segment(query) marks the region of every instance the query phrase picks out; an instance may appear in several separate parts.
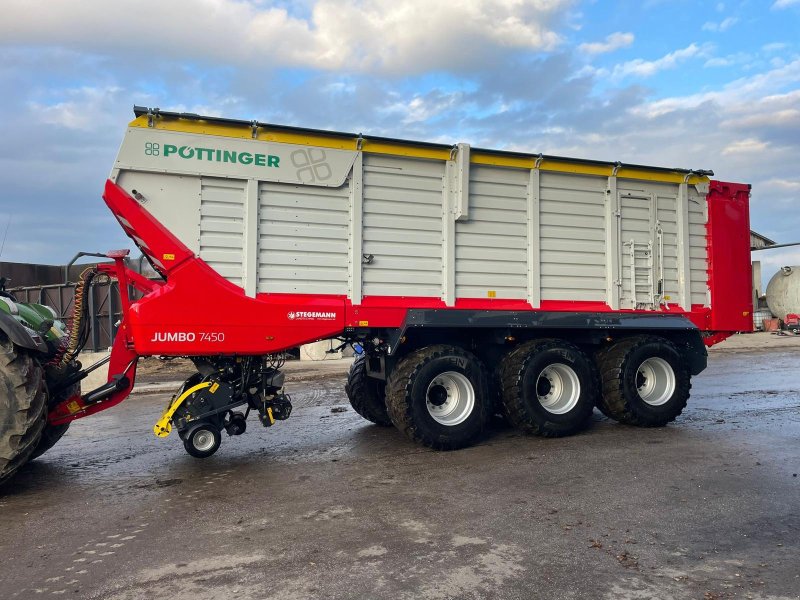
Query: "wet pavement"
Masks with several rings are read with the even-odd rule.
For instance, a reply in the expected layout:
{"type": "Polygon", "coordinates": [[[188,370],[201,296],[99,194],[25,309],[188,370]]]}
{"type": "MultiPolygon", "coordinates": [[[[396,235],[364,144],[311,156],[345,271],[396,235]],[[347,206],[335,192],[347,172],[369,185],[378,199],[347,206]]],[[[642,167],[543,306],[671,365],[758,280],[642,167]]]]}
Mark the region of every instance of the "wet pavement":
{"type": "Polygon", "coordinates": [[[525,437],[497,422],[479,445],[458,452],[438,453],[412,445],[396,431],[370,425],[351,410],[332,412],[331,406],[347,405],[342,389],[346,362],[292,366],[290,390],[297,405],[291,419],[264,431],[253,417],[243,437],[226,438],[218,454],[204,461],[188,457],[175,433],[163,441],[150,432],[169,395],[136,395],[112,410],[76,423],[61,443],[27,468],[0,493],[0,596],[4,599],[61,597],[123,600],[145,598],[191,599],[420,598],[598,598],[645,599],[800,598],[800,384],[797,346],[713,353],[708,370],[695,379],[689,407],[673,426],[652,430],[623,427],[596,414],[593,427],[579,436],[553,440],[525,437]]]}

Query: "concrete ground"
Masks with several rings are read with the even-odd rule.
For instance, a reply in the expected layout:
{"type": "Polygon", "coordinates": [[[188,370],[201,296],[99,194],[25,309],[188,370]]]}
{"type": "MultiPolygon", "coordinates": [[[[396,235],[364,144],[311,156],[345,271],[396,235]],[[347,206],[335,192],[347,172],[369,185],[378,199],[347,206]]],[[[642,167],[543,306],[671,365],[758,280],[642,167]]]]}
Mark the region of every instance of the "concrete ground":
{"type": "Polygon", "coordinates": [[[29,465],[0,495],[0,598],[206,599],[407,598],[570,598],[647,599],[800,598],[800,339],[752,335],[733,338],[712,351],[709,369],[695,379],[690,406],[673,426],[652,430],[628,428],[596,415],[593,427],[582,435],[554,440],[526,437],[497,423],[477,447],[441,454],[412,445],[396,431],[370,425],[349,409],[341,387],[348,360],[290,366],[290,386],[296,407],[291,419],[265,431],[252,418],[245,436],[225,439],[220,452],[205,461],[189,458],[175,435],[161,441],[150,430],[170,396],[164,393],[138,394],[114,409],[75,423],[65,439],[43,457],[29,465]]]}

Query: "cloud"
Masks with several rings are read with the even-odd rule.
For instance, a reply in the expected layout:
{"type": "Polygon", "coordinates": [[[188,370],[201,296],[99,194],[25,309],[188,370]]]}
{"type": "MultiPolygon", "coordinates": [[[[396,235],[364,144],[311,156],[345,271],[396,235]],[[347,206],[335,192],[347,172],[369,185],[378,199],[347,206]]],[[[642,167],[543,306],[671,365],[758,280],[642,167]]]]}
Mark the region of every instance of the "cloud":
{"type": "Polygon", "coordinates": [[[386,108],[386,112],[398,114],[404,124],[421,123],[433,121],[442,115],[453,110],[463,102],[464,95],[462,92],[444,93],[438,89],[423,95],[416,95],[410,99],[399,99],[400,101],[386,108]]]}
{"type": "Polygon", "coordinates": [[[739,21],[739,19],[735,17],[728,17],[720,22],[712,22],[710,21],[703,24],[702,30],[706,31],[717,32],[723,32],[729,29],[739,21]]]}
{"type": "Polygon", "coordinates": [[[97,117],[103,114],[103,105],[122,91],[122,87],[116,86],[107,87],[84,87],[76,89],[66,90],[64,100],[49,105],[34,101],[29,102],[30,108],[40,122],[49,125],[61,126],[68,129],[83,130],[93,130],[99,125],[97,117]]]}
{"type": "Polygon", "coordinates": [[[793,6],[800,5],[800,0],[776,0],[772,6],[772,9],[782,9],[787,8],[793,6]]]}
{"type": "Polygon", "coordinates": [[[736,63],[733,58],[729,57],[715,57],[710,59],[709,59],[704,63],[704,67],[726,67],[731,66],[736,63]]]}
{"type": "Polygon", "coordinates": [[[706,104],[712,103],[728,107],[737,106],[741,107],[740,120],[749,114],[754,104],[769,103],[764,112],[770,115],[775,108],[775,102],[783,100],[790,104],[797,101],[798,87],[800,83],[800,58],[785,65],[749,77],[737,79],[724,85],[719,90],[660,99],[642,104],[636,111],[651,117],[657,117],[675,111],[696,109],[706,104]],[[794,88],[785,94],[777,93],[787,86],[794,88]]]}
{"type": "Polygon", "coordinates": [[[620,78],[632,76],[643,77],[650,77],[661,71],[675,68],[682,62],[694,57],[700,56],[706,52],[706,48],[693,43],[685,48],[671,52],[656,60],[650,61],[639,58],[616,65],[613,69],[611,75],[616,78],[620,78]]]}
{"type": "MultiPolygon", "coordinates": [[[[369,134],[589,158],[679,167],[714,168],[718,178],[753,183],[752,227],[779,242],[795,241],[800,227],[796,166],[800,146],[800,58],[778,47],[785,64],[757,62],[758,48],[741,47],[755,54],[747,77],[725,80],[726,70],[703,74],[696,66],[713,61],[711,45],[692,44],[652,60],[642,58],[613,65],[606,71],[586,65],[587,48],[569,44],[569,20],[574,4],[566,1],[468,0],[448,6],[370,0],[347,6],[339,0],[276,4],[226,0],[177,0],[167,3],[120,1],[114,13],[126,13],[126,19],[114,18],[98,0],[52,3],[35,18],[20,16],[20,1],[6,1],[0,35],[0,111],[5,118],[0,147],[0,226],[13,209],[15,220],[4,255],[8,259],[59,262],[79,251],[124,247],[126,240],[99,198],[103,183],[110,170],[134,103],[199,113],[369,134]],[[660,95],[645,85],[657,83],[660,95]]],[[[733,54],[721,58],[741,64],[745,55],[733,54]]],[[[597,44],[611,44],[612,35],[597,44]]]]}
{"type": "Polygon", "coordinates": [[[266,67],[273,66],[405,74],[436,70],[462,70],[512,51],[552,51],[562,40],[554,29],[574,0],[469,0],[453,3],[432,3],[425,0],[364,0],[356,4],[345,0],[316,0],[305,15],[294,15],[282,7],[235,0],[118,0],[112,12],[104,0],[48,3],[46,10],[31,10],[29,0],[7,0],[4,4],[0,35],[5,45],[43,45],[82,49],[105,54],[132,54],[157,60],[167,56],[177,59],[266,67]]]}
{"type": "Polygon", "coordinates": [[[631,46],[635,39],[633,33],[625,32],[616,32],[607,36],[604,42],[599,42],[583,43],[578,46],[578,50],[584,53],[593,55],[611,52],[618,49],[631,46]]]}
{"type": "Polygon", "coordinates": [[[781,179],[775,178],[764,183],[770,185],[790,191],[800,192],[800,179],[791,180],[785,179],[781,179]]]}
{"type": "MultiPolygon", "coordinates": [[[[766,250],[753,253],[753,259],[761,261],[762,267],[762,277],[764,282],[768,283],[771,278],[784,266],[795,266],[800,265],[800,250],[790,247],[789,248],[770,250],[766,250]]],[[[795,238],[791,242],[800,241],[800,239],[795,238]]],[[[763,289],[766,290],[766,284],[763,289]]]]}
{"type": "Polygon", "coordinates": [[[769,147],[767,143],[757,139],[751,138],[734,141],[724,148],[722,152],[725,155],[740,153],[751,154],[755,152],[760,152],[765,150],[769,147]]]}

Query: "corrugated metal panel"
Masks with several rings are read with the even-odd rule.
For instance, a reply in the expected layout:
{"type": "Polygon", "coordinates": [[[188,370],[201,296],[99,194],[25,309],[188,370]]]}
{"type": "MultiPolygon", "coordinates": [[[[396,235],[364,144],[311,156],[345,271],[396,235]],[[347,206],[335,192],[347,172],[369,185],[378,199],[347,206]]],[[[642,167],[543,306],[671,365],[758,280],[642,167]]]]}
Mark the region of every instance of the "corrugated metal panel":
{"type": "Polygon", "coordinates": [[[363,178],[363,254],[375,256],[372,263],[363,265],[363,295],[425,296],[440,297],[442,292],[442,213],[444,162],[412,159],[375,155],[365,155],[363,178]]]}
{"type": "Polygon", "coordinates": [[[236,285],[243,285],[244,208],[246,191],[246,181],[242,180],[211,178],[203,177],[201,183],[199,252],[200,257],[225,278],[236,285]]]}
{"type": "Polygon", "coordinates": [[[117,178],[117,183],[130,193],[135,190],[144,197],[144,205],[149,212],[193,252],[199,253],[200,210],[201,190],[201,177],[184,176],[161,173],[151,173],[131,171],[122,171],[117,178]]]}
{"type": "Polygon", "coordinates": [[[339,188],[332,188],[272,183],[260,183],[259,190],[258,292],[322,294],[346,294],[348,285],[349,191],[347,183],[339,188]]]}
{"type": "Polygon", "coordinates": [[[689,200],[689,219],[691,283],[691,304],[709,305],[709,294],[707,282],[708,275],[707,271],[708,265],[707,242],[706,238],[707,204],[704,196],[700,196],[694,189],[690,187],[689,200]]]}
{"type": "Polygon", "coordinates": [[[455,269],[456,296],[462,298],[486,298],[490,290],[496,292],[496,297],[522,299],[526,298],[527,284],[526,226],[527,214],[526,199],[529,171],[517,169],[473,166],[470,171],[469,202],[469,220],[456,222],[455,254],[456,258],[455,269]]]}
{"type": "Polygon", "coordinates": [[[708,304],[705,196],[689,185],[688,240],[678,239],[679,228],[685,226],[678,211],[683,192],[678,184],[625,179],[610,181],[606,177],[544,171],[536,175],[525,169],[471,163],[465,219],[453,222],[443,209],[443,198],[463,200],[460,192],[447,189],[446,161],[385,155],[365,154],[357,162],[363,161],[363,185],[350,188],[351,178],[341,188],[250,181],[235,179],[121,172],[120,181],[144,194],[148,210],[229,281],[257,292],[441,297],[450,302],[455,298],[486,298],[490,290],[502,298],[565,301],[605,301],[608,287],[606,271],[619,268],[622,307],[653,302],[660,276],[666,302],[676,304],[680,295],[680,269],[689,266],[691,304],[708,304]],[[622,214],[620,245],[608,258],[606,211],[613,214],[618,202],[622,214]],[[652,255],[640,254],[632,282],[630,249],[623,244],[632,239],[645,247],[650,243],[652,255]],[[372,263],[352,267],[351,259],[362,254],[375,256],[372,263]],[[606,206],[606,189],[611,185],[619,194],[606,206]],[[529,226],[527,212],[529,204],[539,209],[529,226]],[[360,204],[363,222],[350,223],[360,204]],[[527,256],[539,257],[539,264],[528,269],[527,256]],[[539,249],[527,247],[531,241],[539,240],[539,249]],[[679,263],[686,248],[688,261],[679,263]],[[181,197],[180,206],[171,199],[181,197]]]}
{"type": "MultiPolygon", "coordinates": [[[[678,239],[678,184],[640,182],[626,182],[630,189],[620,190],[620,206],[622,214],[622,244],[628,243],[632,240],[642,244],[652,243],[652,257],[645,254],[637,262],[637,303],[646,302],[645,290],[650,286],[648,276],[653,278],[652,290],[657,293],[658,278],[663,277],[663,297],[668,304],[677,302],[680,294],[679,271],[679,246],[688,246],[690,259],[691,300],[693,304],[707,304],[706,242],[705,237],[705,199],[694,191],[690,192],[689,211],[689,240],[678,239]],[[660,245],[658,233],[659,227],[662,233],[660,245]],[[653,264],[649,271],[646,263],[653,264]]],[[[630,292],[631,269],[630,246],[622,246],[621,272],[623,285],[623,294],[627,302],[623,307],[633,307],[630,292]]]]}
{"type": "Polygon", "coordinates": [[[653,212],[654,199],[643,191],[629,191],[625,190],[620,192],[621,234],[621,279],[622,283],[621,306],[625,308],[635,308],[651,304],[653,299],[654,256],[656,240],[654,226],[655,222],[653,212]]]}
{"type": "Polygon", "coordinates": [[[569,300],[606,301],[605,244],[606,239],[604,210],[606,178],[558,174],[543,172],[540,177],[541,300],[569,300]]]}
{"type": "Polygon", "coordinates": [[[656,199],[657,205],[657,221],[662,231],[662,247],[660,259],[663,271],[663,294],[665,302],[673,304],[677,303],[679,296],[677,217],[677,196],[662,195],[660,192],[656,199]]]}

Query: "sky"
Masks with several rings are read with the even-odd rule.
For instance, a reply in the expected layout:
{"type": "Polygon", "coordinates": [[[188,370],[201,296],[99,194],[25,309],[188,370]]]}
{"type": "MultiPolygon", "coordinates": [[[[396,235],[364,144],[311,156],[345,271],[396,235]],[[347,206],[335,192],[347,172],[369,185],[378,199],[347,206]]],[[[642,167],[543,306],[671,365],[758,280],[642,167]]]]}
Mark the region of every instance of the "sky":
{"type": "MultiPolygon", "coordinates": [[[[3,0],[0,40],[0,239],[3,261],[63,264],[78,251],[103,251],[130,245],[100,198],[134,104],[216,116],[367,134],[669,167],[713,169],[718,179],[752,184],[751,227],[781,244],[800,240],[800,0],[707,2],[684,0],[470,0],[447,2],[424,0],[300,0],[296,2],[257,0],[3,0]]],[[[783,264],[800,264],[800,247],[756,253],[767,278],[783,264]]]]}

